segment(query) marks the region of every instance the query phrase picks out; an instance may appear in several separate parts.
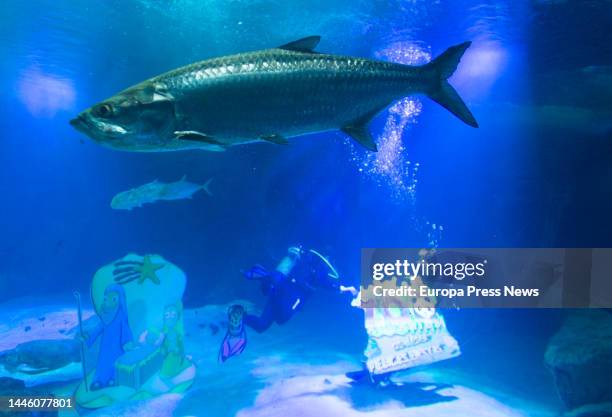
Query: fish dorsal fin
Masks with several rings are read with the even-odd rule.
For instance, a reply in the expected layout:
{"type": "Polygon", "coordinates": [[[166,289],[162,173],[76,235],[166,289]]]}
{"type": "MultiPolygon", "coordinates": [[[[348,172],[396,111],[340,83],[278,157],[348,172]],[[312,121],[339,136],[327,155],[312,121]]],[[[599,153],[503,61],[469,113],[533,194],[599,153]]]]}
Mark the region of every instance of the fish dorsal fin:
{"type": "Polygon", "coordinates": [[[288,43],[278,47],[280,49],[291,51],[309,53],[315,53],[314,48],[316,48],[319,43],[322,37],[316,35],[307,37],[294,41],[288,43]]]}
{"type": "Polygon", "coordinates": [[[185,175],[187,174],[184,174],[179,181],[179,182],[183,182],[186,181],[187,176],[185,175]]]}

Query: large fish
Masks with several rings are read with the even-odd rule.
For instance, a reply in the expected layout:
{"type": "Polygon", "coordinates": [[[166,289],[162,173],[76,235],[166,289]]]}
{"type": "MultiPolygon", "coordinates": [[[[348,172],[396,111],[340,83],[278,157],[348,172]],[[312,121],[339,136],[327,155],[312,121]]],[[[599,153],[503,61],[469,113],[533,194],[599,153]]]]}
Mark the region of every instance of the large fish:
{"type": "Polygon", "coordinates": [[[288,143],[286,138],[309,133],[340,129],[368,149],[376,151],[376,145],[368,129],[368,124],[373,117],[397,99],[417,93],[425,94],[470,126],[478,127],[476,120],[458,94],[447,80],[454,72],[462,56],[471,43],[467,42],[451,47],[431,62],[422,66],[410,66],[355,57],[318,53],[314,51],[321,37],[311,36],[276,48],[214,58],[182,67],[142,82],[80,113],[70,124],[100,144],[119,150],[148,152],[171,151],[199,148],[220,152],[229,146],[259,141],[266,141],[281,144],[288,143]]]}
{"type": "Polygon", "coordinates": [[[186,180],[186,176],[183,176],[179,181],[168,183],[164,183],[157,180],[151,182],[129,190],[121,192],[114,196],[111,202],[111,208],[119,210],[132,210],[133,208],[140,207],[144,204],[152,203],[162,200],[171,200],[190,199],[196,193],[201,190],[212,196],[209,188],[212,178],[202,185],[190,182],[186,180]]]}

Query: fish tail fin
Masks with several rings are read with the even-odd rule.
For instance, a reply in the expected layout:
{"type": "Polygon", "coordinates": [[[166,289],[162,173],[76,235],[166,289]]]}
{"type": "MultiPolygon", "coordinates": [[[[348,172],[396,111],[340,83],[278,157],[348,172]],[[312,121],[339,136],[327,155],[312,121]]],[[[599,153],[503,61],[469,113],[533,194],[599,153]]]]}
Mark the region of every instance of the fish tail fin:
{"type": "Polygon", "coordinates": [[[426,66],[430,70],[434,71],[435,83],[432,89],[426,92],[430,98],[448,110],[465,123],[470,126],[477,128],[479,125],[469,109],[457,92],[448,81],[455,71],[463,55],[472,43],[468,41],[449,48],[426,66]]]}
{"type": "Polygon", "coordinates": [[[208,195],[212,197],[213,196],[212,192],[211,192],[209,187],[213,179],[212,177],[206,181],[207,182],[200,187],[208,194],[208,195]]]}

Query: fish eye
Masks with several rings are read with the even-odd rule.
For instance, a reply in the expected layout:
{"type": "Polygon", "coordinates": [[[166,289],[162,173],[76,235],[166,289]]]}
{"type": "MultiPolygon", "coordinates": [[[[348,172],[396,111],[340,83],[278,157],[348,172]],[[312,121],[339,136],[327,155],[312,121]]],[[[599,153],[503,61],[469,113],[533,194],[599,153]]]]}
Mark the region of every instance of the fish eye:
{"type": "Polygon", "coordinates": [[[93,109],[93,111],[95,116],[103,117],[107,117],[113,114],[113,109],[111,105],[109,104],[102,104],[97,106],[93,109]]]}

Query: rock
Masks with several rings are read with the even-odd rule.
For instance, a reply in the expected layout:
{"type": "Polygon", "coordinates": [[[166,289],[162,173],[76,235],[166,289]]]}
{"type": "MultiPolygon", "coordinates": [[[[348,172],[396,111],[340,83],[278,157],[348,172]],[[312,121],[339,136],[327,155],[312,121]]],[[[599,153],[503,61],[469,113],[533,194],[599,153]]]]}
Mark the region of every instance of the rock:
{"type": "MultiPolygon", "coordinates": [[[[49,392],[30,388],[26,388],[24,382],[19,380],[7,377],[0,377],[0,396],[5,397],[37,397],[52,398],[56,396],[49,392]]],[[[57,411],[44,411],[46,412],[21,410],[17,411],[0,410],[0,417],[36,417],[40,416],[51,417],[59,416],[57,411]]]]}
{"type": "Polygon", "coordinates": [[[16,379],[15,379],[8,377],[0,377],[0,393],[4,393],[9,391],[13,391],[25,389],[25,385],[23,381],[16,379]]]}
{"type": "Polygon", "coordinates": [[[60,368],[74,362],[80,362],[80,345],[76,340],[68,339],[52,339],[50,340],[37,340],[23,343],[11,350],[0,353],[0,362],[6,370],[12,373],[18,371],[30,374],[38,373],[60,368]]]}
{"type": "MultiPolygon", "coordinates": [[[[559,395],[567,410],[573,410],[579,407],[588,405],[592,406],[612,401],[612,329],[612,315],[603,310],[584,310],[573,313],[566,321],[562,327],[550,340],[545,355],[545,363],[552,373],[559,395]]],[[[584,416],[599,416],[600,414],[588,414],[578,414],[584,416]]]]}
{"type": "Polygon", "coordinates": [[[563,417],[612,417],[612,403],[603,403],[599,404],[592,404],[579,407],[569,412],[564,414],[563,417]]]}

